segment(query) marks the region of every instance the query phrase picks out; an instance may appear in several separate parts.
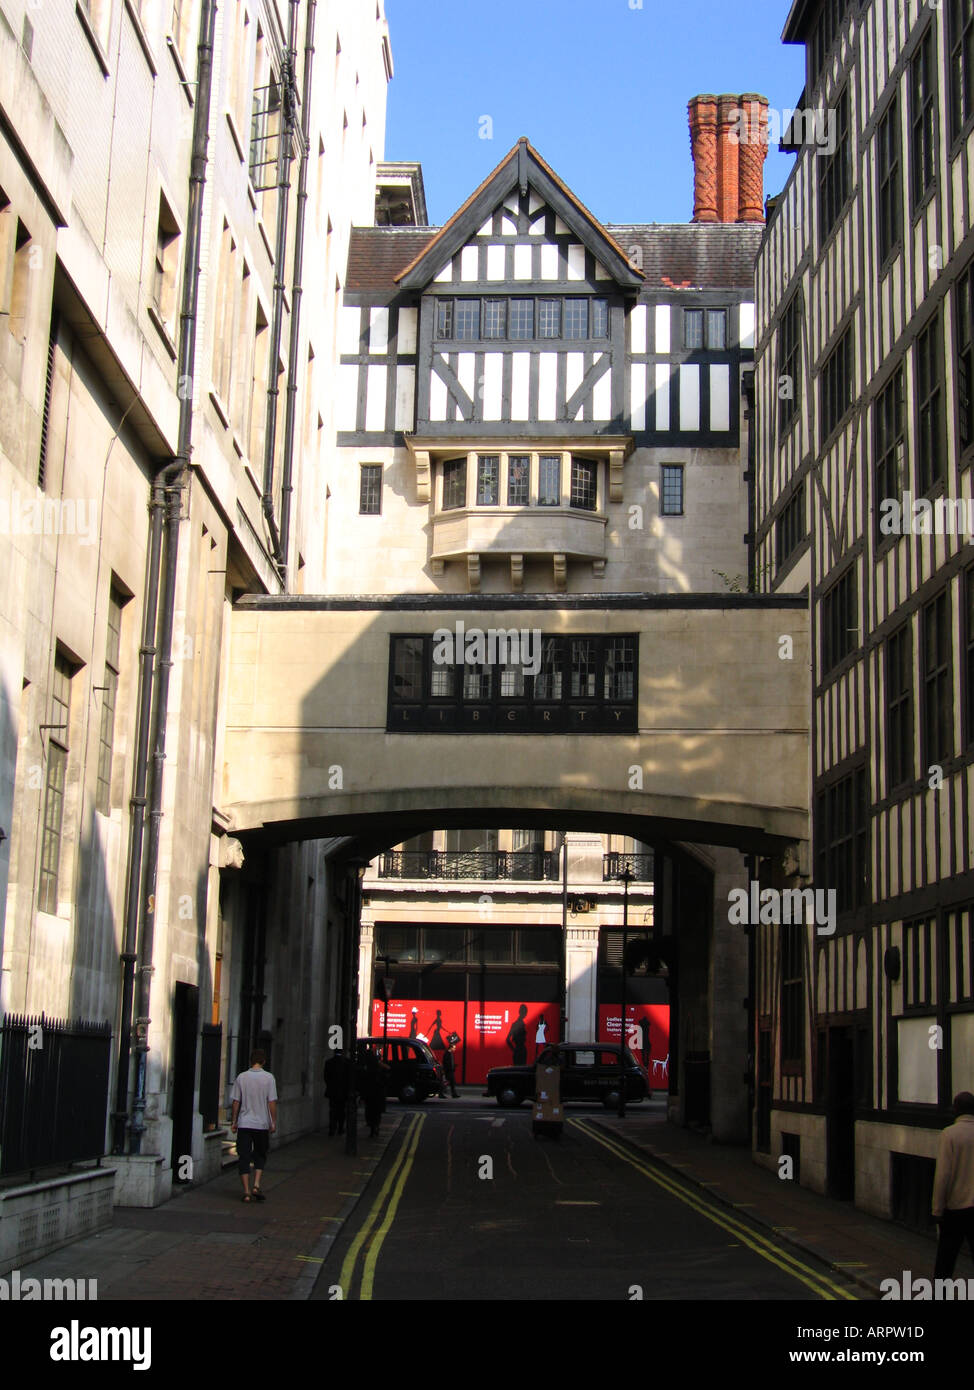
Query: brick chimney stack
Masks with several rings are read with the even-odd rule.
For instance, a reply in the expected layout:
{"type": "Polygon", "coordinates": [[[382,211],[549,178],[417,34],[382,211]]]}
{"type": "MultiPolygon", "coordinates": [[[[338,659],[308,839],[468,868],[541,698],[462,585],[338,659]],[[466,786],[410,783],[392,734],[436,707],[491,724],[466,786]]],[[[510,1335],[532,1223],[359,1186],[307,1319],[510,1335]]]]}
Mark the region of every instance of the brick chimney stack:
{"type": "Polygon", "coordinates": [[[688,106],[692,154],[694,166],[694,203],[693,222],[714,222],[718,220],[717,209],[717,98],[705,93],[692,99],[688,106]]]}
{"type": "Polygon", "coordinates": [[[768,100],[756,94],[748,93],[740,96],[732,94],[701,94],[692,99],[688,106],[691,147],[694,165],[694,222],[764,222],[763,165],[767,152],[768,100]]]}

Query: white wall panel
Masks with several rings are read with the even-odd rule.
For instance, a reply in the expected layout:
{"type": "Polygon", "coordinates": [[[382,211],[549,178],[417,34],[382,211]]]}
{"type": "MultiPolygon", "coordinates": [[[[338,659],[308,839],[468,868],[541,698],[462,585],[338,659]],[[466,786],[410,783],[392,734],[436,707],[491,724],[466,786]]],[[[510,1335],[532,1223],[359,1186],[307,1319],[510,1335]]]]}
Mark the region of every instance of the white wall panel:
{"type": "Polygon", "coordinates": [[[475,281],[478,277],[478,271],[479,251],[477,246],[470,245],[463,248],[461,254],[461,281],[475,281]]]}
{"type": "Polygon", "coordinates": [[[585,276],[585,247],[577,244],[570,244],[567,249],[567,280],[583,280],[585,276]]]}
{"type": "Polygon", "coordinates": [[[373,354],[383,354],[388,351],[389,331],[389,311],[387,307],[377,307],[370,309],[369,317],[369,351],[373,354]]]}
{"type": "Polygon", "coordinates": [[[416,367],[411,364],[402,364],[397,367],[395,417],[395,430],[413,431],[415,422],[414,413],[416,367]]]}
{"type": "Polygon", "coordinates": [[[532,278],[532,255],[533,249],[530,245],[520,244],[514,247],[514,278],[518,280],[528,280],[532,278]]]}
{"type": "Polygon", "coordinates": [[[417,323],[418,311],[414,308],[401,308],[399,312],[397,342],[397,349],[400,354],[414,353],[417,349],[417,323]]]}
{"type": "Polygon", "coordinates": [[[539,358],[539,387],[538,416],[539,420],[552,421],[556,419],[557,395],[557,353],[540,353],[539,358]]]}
{"type": "Polygon", "coordinates": [[[636,305],[633,309],[630,316],[631,332],[631,351],[635,354],[641,354],[647,352],[647,305],[636,305]]]}
{"type": "Polygon", "coordinates": [[[492,245],[487,248],[487,280],[492,281],[499,281],[505,279],[505,254],[506,248],[502,245],[492,245]]]}
{"type": "Polygon", "coordinates": [[[709,426],[712,431],[730,430],[730,369],[728,364],[715,364],[710,366],[710,417],[709,426]]]}
{"type": "Polygon", "coordinates": [[[655,310],[655,349],[657,353],[665,354],[670,352],[670,332],[671,314],[669,305],[656,305],[655,310]]]}
{"type": "Polygon", "coordinates": [[[367,371],[367,379],[366,420],[365,425],[366,431],[379,432],[386,430],[386,394],[387,368],[383,366],[370,366],[367,371]]]}
{"type": "Polygon", "coordinates": [[[685,364],[680,365],[679,372],[680,430],[700,430],[700,369],[698,364],[685,364]]]}
{"type": "Polygon", "coordinates": [[[667,363],[657,363],[655,369],[655,430],[665,431],[670,429],[670,382],[672,367],[667,363]]]}
{"type": "Polygon", "coordinates": [[[631,408],[630,413],[631,429],[636,430],[643,430],[646,426],[646,398],[647,364],[643,363],[631,364],[630,370],[631,378],[631,408]]]}
{"type": "Polygon", "coordinates": [[[520,421],[527,420],[529,416],[530,362],[530,354],[526,352],[514,352],[512,356],[512,378],[511,419],[520,421]]]}
{"type": "Polygon", "coordinates": [[[503,353],[489,353],[484,355],[483,364],[483,420],[498,420],[502,419],[502,397],[503,353]]]}
{"type": "Polygon", "coordinates": [[[559,265],[559,254],[558,247],[549,243],[541,246],[541,280],[556,280],[560,278],[559,265]]]}
{"type": "Polygon", "coordinates": [[[446,421],[447,393],[445,382],[436,373],[431,373],[430,384],[430,421],[446,421]]]}

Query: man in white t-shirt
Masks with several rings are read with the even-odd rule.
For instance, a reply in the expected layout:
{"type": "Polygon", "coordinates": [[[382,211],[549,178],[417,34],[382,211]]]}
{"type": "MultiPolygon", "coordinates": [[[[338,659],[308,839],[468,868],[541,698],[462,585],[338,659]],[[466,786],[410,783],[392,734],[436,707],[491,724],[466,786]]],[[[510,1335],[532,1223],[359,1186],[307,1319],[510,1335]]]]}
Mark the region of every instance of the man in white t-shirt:
{"type": "Polygon", "coordinates": [[[238,1168],[243,1187],[243,1201],[248,1203],[253,1199],[259,1202],[266,1200],[260,1186],[268,1152],[270,1135],[276,1131],[277,1109],[277,1095],[275,1078],[262,1067],[267,1057],[262,1049],[255,1049],[251,1054],[251,1068],[236,1077],[232,1093],[231,1129],[237,1136],[238,1168]],[[254,1184],[252,1194],[250,1186],[250,1173],[251,1161],[254,1167],[254,1184]]]}

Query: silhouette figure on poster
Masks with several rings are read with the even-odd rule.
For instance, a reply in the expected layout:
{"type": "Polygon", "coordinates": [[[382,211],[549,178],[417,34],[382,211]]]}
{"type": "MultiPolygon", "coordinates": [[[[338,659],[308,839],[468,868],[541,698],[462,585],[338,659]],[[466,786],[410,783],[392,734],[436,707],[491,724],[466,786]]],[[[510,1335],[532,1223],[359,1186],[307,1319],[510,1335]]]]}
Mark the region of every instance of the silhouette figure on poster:
{"type": "Polygon", "coordinates": [[[546,1042],[546,1030],[547,1026],[544,1014],[542,1012],[537,1026],[535,1042],[536,1050],[536,1058],[546,1042]]]}
{"type": "Polygon", "coordinates": [[[431,1036],[429,1045],[433,1051],[438,1051],[442,1052],[446,1050],[447,1045],[443,1038],[440,1030],[443,1023],[441,1010],[437,1008],[435,1017],[431,1029],[431,1036]]]}
{"type": "Polygon", "coordinates": [[[527,1004],[520,1004],[517,1019],[512,1023],[506,1041],[512,1052],[512,1065],[527,1065],[527,1048],[525,1019],[528,1011],[527,1004]]]}
{"type": "Polygon", "coordinates": [[[640,1036],[640,1043],[641,1059],[643,1067],[648,1069],[651,1053],[651,1040],[649,1020],[644,1017],[639,1022],[638,1029],[640,1036]]]}
{"type": "Polygon", "coordinates": [[[409,1034],[409,1038],[413,1039],[416,1038],[418,1031],[418,1010],[416,1006],[413,1006],[409,1034]]]}

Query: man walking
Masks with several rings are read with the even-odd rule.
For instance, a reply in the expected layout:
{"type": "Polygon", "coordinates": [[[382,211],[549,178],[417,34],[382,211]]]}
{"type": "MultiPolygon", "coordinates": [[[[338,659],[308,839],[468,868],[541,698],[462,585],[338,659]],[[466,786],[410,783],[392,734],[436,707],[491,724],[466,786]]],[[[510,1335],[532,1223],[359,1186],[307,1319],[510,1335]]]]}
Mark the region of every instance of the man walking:
{"type": "Polygon", "coordinates": [[[328,1137],[345,1133],[345,1123],[351,1076],[351,1065],[342,1048],[338,1048],[330,1059],[325,1063],[324,1078],[326,1085],[326,1093],[329,1103],[329,1118],[328,1137]]]}
{"type": "Polygon", "coordinates": [[[456,1043],[451,1036],[442,1057],[443,1080],[443,1088],[440,1093],[441,1097],[445,1097],[445,1087],[449,1085],[452,1097],[458,1098],[455,1081],[455,1059],[456,1043]]]}
{"type": "Polygon", "coordinates": [[[939,1140],[933,1192],[932,1213],[940,1228],[935,1267],[935,1278],[952,1278],[957,1256],[965,1239],[974,1258],[974,1094],[965,1091],[957,1094],[952,1102],[956,1121],[942,1132],[939,1140]]]}
{"type": "Polygon", "coordinates": [[[253,1199],[259,1202],[266,1200],[261,1188],[261,1178],[266,1162],[269,1145],[269,1136],[276,1131],[277,1109],[277,1095],[275,1079],[272,1074],[264,1070],[265,1054],[260,1048],[251,1052],[251,1068],[236,1077],[232,1093],[231,1129],[237,1136],[238,1169],[243,1187],[243,1201],[249,1203],[253,1199]],[[254,1186],[251,1194],[250,1181],[251,1161],[254,1167],[254,1186]]]}

